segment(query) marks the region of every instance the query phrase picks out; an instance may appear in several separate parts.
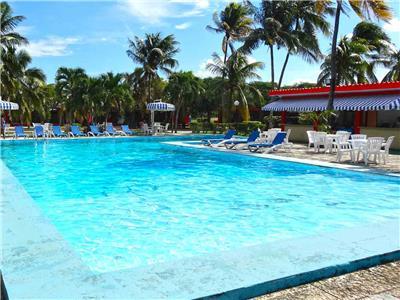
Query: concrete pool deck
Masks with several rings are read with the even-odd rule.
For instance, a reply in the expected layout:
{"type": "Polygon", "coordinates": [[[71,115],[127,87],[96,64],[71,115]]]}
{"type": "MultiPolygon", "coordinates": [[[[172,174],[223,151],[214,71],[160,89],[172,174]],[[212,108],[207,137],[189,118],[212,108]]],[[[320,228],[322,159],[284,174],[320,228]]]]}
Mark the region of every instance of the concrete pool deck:
{"type": "Polygon", "coordinates": [[[182,299],[216,296],[223,298],[248,298],[305,283],[400,259],[399,220],[383,221],[379,224],[369,224],[316,236],[311,236],[248,247],[221,253],[215,253],[137,268],[105,273],[94,273],[83,263],[79,256],[41,212],[34,202],[4,163],[0,160],[1,208],[1,268],[10,299],[27,298],[72,298],[76,299],[91,298],[95,299],[108,298],[163,299],[169,298],[182,299]]]}

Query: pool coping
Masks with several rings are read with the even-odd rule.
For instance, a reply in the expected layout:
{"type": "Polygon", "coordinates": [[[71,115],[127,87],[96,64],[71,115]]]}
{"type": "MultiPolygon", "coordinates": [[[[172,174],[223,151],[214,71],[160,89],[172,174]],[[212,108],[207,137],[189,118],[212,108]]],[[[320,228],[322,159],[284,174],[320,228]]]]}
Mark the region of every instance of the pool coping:
{"type": "Polygon", "coordinates": [[[136,268],[98,274],[92,272],[63,238],[51,222],[44,216],[23,187],[0,158],[1,207],[2,234],[1,247],[1,267],[8,292],[11,299],[18,298],[68,297],[73,298],[116,298],[120,297],[173,299],[202,298],[246,298],[260,295],[315,280],[338,275],[382,263],[400,259],[399,219],[379,224],[369,224],[314,236],[286,240],[233,250],[136,268]]]}
{"type": "MultiPolygon", "coordinates": [[[[197,144],[191,144],[179,141],[168,141],[163,143],[165,144],[182,147],[201,149],[207,151],[211,151],[228,153],[233,154],[244,155],[252,157],[256,157],[265,159],[269,159],[297,163],[322,167],[333,168],[344,170],[351,171],[381,175],[396,177],[400,177],[400,174],[378,169],[374,169],[358,165],[341,164],[317,160],[306,159],[293,157],[282,156],[265,153],[256,153],[248,151],[226,149],[225,147],[210,147],[197,144]]],[[[197,141],[190,141],[193,142],[202,142],[199,140],[197,141]]]]}

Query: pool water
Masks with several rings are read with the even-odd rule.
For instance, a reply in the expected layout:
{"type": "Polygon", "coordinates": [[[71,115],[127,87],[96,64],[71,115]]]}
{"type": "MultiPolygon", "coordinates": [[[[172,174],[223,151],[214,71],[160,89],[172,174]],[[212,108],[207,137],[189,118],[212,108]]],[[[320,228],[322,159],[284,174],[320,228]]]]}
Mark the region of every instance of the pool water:
{"type": "MultiPolygon", "coordinates": [[[[136,267],[187,257],[233,249],[273,241],[310,235],[354,226],[365,223],[385,221],[398,218],[400,211],[400,178],[333,169],[213,151],[164,144],[171,138],[143,138],[129,139],[97,139],[1,142],[1,158],[47,217],[93,271],[104,272],[136,267]]],[[[193,140],[197,137],[187,137],[182,140],[193,140]]]]}

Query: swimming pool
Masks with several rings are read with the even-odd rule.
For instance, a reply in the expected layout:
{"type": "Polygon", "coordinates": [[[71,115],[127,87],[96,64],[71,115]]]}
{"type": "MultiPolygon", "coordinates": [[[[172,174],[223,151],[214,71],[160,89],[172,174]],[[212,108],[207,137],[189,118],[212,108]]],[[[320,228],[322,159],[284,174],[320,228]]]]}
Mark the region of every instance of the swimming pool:
{"type": "Polygon", "coordinates": [[[93,271],[104,272],[130,268],[204,254],[230,250],[253,245],[315,234],[363,224],[397,219],[399,214],[399,179],[394,177],[360,173],[246,156],[180,147],[164,144],[169,138],[136,138],[132,139],[96,139],[1,142],[1,158],[47,217],[93,271]]]}

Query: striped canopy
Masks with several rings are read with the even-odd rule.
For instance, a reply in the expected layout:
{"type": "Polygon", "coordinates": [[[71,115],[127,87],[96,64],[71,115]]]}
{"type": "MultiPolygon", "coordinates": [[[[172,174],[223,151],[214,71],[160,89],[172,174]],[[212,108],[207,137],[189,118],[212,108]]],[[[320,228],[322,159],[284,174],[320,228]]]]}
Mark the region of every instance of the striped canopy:
{"type": "Polygon", "coordinates": [[[0,100],[0,110],[17,110],[19,109],[19,105],[16,103],[0,100]]]}
{"type": "Polygon", "coordinates": [[[172,104],[159,101],[157,102],[155,102],[147,104],[147,110],[154,111],[175,111],[175,106],[172,104]]]}
{"type": "MultiPolygon", "coordinates": [[[[360,111],[393,110],[400,110],[400,95],[380,95],[358,96],[346,97],[334,99],[334,110],[343,111],[360,111]]],[[[328,99],[326,98],[313,98],[309,99],[305,98],[299,98],[295,99],[282,99],[265,105],[262,109],[264,111],[276,111],[299,112],[321,111],[326,110],[328,99]]]]}

